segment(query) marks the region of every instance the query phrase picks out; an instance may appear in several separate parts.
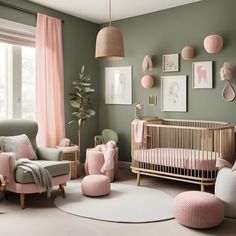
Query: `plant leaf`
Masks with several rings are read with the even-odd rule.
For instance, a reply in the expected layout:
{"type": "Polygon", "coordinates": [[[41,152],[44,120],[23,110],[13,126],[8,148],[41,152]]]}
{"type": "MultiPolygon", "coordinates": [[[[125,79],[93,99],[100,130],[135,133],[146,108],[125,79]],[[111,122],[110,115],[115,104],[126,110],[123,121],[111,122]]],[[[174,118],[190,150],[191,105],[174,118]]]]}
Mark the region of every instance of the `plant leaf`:
{"type": "Polygon", "coordinates": [[[72,120],[67,123],[70,124],[76,122],[75,120],[72,120]]]}
{"type": "Polygon", "coordinates": [[[82,82],[86,82],[90,81],[91,77],[90,79],[90,75],[86,75],[82,77],[81,80],[82,82]]]}
{"type": "Polygon", "coordinates": [[[83,75],[85,68],[84,64],[81,68],[81,75],[82,73],[83,75]]]}
{"type": "Polygon", "coordinates": [[[95,89],[89,88],[90,87],[86,87],[82,90],[86,93],[91,93],[95,92],[95,89]]]}
{"type": "Polygon", "coordinates": [[[78,85],[80,83],[78,82],[80,81],[76,80],[71,83],[74,85],[78,85]]]}

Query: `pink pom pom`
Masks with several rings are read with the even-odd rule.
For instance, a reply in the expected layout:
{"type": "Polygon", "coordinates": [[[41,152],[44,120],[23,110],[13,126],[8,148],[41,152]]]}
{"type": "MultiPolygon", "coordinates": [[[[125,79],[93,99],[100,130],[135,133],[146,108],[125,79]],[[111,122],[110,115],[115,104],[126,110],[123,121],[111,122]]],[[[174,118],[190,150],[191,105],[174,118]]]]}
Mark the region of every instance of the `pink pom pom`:
{"type": "Polygon", "coordinates": [[[204,40],[204,46],[205,50],[209,53],[216,53],[220,51],[222,49],[223,45],[223,40],[222,36],[218,35],[211,35],[207,36],[204,40]]]}
{"type": "Polygon", "coordinates": [[[153,86],[154,82],[153,77],[149,75],[146,75],[142,77],[141,82],[142,86],[147,89],[147,88],[151,88],[153,86]]]}
{"type": "Polygon", "coordinates": [[[185,46],[182,50],[182,57],[184,60],[188,60],[193,58],[194,56],[194,48],[190,46],[185,46]]]}

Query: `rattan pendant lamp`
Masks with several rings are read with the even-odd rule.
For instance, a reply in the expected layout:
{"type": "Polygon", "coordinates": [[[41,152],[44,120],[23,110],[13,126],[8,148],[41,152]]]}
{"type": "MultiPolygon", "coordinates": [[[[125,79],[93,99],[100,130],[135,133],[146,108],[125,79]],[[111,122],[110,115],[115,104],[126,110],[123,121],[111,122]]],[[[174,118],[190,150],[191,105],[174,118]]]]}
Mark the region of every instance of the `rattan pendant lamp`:
{"type": "Polygon", "coordinates": [[[124,50],[123,39],[122,34],[120,30],[112,26],[111,25],[111,0],[109,0],[109,26],[105,27],[104,27],[98,32],[96,40],[96,45],[95,58],[99,60],[119,60],[124,58],[124,50]]]}

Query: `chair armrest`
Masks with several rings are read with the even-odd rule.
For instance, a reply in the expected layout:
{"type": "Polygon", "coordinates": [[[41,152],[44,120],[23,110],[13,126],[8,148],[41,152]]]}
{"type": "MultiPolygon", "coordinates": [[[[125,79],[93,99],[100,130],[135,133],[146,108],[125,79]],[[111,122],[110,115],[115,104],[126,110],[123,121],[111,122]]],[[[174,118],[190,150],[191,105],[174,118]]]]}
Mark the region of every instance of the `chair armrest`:
{"type": "Polygon", "coordinates": [[[101,135],[96,135],[94,138],[94,146],[96,146],[100,144],[103,144],[103,136],[101,135]]]}
{"type": "Polygon", "coordinates": [[[5,177],[6,181],[6,182],[10,183],[13,179],[14,182],[14,172],[16,164],[16,158],[14,153],[12,152],[4,152],[0,153],[0,174],[5,177]]]}
{"type": "Polygon", "coordinates": [[[62,151],[58,149],[54,148],[38,148],[37,151],[37,156],[39,160],[57,161],[63,160],[62,159],[62,151]]]}

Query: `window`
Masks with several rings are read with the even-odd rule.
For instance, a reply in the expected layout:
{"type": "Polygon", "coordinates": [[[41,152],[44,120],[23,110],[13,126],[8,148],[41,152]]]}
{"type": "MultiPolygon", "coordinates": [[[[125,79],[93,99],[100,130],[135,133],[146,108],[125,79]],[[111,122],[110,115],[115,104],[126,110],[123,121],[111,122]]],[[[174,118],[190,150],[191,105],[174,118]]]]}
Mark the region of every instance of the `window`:
{"type": "MultiPolygon", "coordinates": [[[[29,39],[29,33],[26,38],[27,29],[23,26],[24,32],[23,37],[20,33],[19,27],[23,24],[14,23],[12,24],[5,20],[0,19],[0,119],[16,118],[31,119],[35,119],[35,47],[33,47],[33,43],[29,39]],[[14,31],[15,28],[17,32],[14,31]]],[[[31,32],[30,34],[34,36],[31,32]]]]}
{"type": "Polygon", "coordinates": [[[22,47],[22,77],[21,81],[22,86],[21,93],[21,117],[25,119],[35,119],[35,48],[27,47],[22,47]]]}

